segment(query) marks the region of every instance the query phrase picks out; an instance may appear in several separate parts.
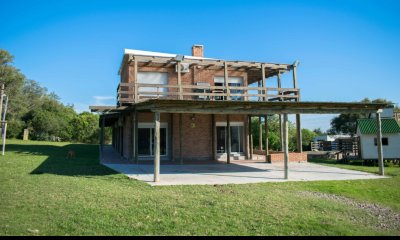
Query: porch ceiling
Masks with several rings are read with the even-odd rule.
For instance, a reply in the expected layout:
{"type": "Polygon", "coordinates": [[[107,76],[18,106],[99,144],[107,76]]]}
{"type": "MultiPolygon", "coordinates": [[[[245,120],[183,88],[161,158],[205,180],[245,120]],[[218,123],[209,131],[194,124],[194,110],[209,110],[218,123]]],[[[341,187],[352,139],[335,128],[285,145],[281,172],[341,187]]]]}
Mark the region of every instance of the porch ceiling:
{"type": "Polygon", "coordinates": [[[210,114],[239,114],[254,115],[277,114],[321,114],[344,113],[371,113],[384,108],[387,104],[373,103],[334,102],[260,102],[238,101],[207,101],[175,100],[150,99],[133,105],[132,107],[139,111],[146,111],[172,113],[187,113],[210,114]]]}

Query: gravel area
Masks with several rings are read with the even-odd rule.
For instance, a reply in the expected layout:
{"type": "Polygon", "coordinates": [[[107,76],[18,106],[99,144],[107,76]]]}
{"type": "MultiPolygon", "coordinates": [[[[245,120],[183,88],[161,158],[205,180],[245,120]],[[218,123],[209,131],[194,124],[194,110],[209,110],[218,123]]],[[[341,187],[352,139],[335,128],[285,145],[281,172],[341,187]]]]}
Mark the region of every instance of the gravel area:
{"type": "Polygon", "coordinates": [[[347,205],[355,208],[365,210],[369,215],[378,220],[377,228],[382,229],[395,229],[400,230],[400,213],[398,213],[389,208],[381,206],[377,204],[374,204],[362,202],[358,202],[355,200],[345,197],[332,194],[317,192],[302,191],[298,193],[303,196],[309,196],[336,201],[347,205]]]}

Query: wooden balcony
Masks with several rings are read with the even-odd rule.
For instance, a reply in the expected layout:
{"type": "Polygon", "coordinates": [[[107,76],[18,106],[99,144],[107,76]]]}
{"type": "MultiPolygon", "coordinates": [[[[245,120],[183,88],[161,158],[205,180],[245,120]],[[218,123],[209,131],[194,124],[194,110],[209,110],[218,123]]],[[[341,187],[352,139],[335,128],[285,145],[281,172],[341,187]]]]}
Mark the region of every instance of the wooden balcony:
{"type": "Polygon", "coordinates": [[[300,98],[300,90],[297,88],[266,88],[262,87],[214,86],[190,85],[176,85],[154,84],[130,83],[119,83],[117,90],[117,100],[119,105],[124,105],[141,102],[147,99],[162,99],[185,100],[191,100],[228,101],[298,101],[300,98]]]}

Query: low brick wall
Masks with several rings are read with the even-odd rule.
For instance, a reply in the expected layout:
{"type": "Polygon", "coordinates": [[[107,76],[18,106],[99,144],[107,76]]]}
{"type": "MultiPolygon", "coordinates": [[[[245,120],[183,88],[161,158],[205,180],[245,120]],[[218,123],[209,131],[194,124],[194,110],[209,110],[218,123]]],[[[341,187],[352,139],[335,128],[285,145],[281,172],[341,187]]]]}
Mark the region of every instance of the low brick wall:
{"type": "MultiPolygon", "coordinates": [[[[300,153],[298,152],[289,152],[289,162],[307,162],[307,153],[305,152],[300,153]]],[[[284,162],[284,153],[282,152],[269,152],[268,161],[270,163],[284,162]]],[[[257,150],[256,149],[252,152],[255,154],[261,155],[265,155],[265,151],[257,150]]]]}

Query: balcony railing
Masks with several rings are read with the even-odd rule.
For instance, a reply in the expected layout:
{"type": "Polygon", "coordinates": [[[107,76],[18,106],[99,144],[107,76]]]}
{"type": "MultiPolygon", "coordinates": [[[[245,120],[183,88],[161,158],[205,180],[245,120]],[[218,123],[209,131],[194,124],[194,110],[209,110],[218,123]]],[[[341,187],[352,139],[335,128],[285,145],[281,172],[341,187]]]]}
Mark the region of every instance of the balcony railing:
{"type": "Polygon", "coordinates": [[[231,86],[227,87],[223,86],[184,85],[147,84],[139,83],[119,83],[117,90],[117,99],[119,104],[134,103],[149,99],[200,100],[212,100],[219,101],[223,100],[232,101],[297,101],[300,97],[300,90],[295,88],[275,88],[231,86]],[[135,87],[137,88],[135,92],[135,87]]]}

